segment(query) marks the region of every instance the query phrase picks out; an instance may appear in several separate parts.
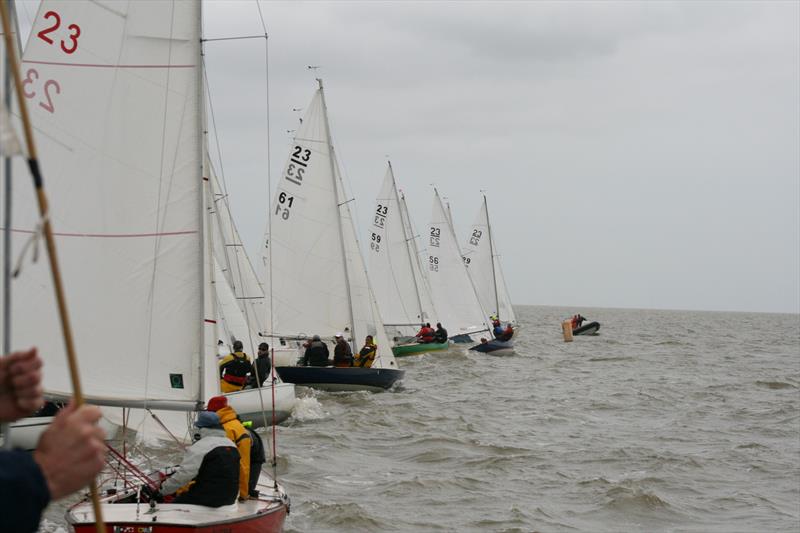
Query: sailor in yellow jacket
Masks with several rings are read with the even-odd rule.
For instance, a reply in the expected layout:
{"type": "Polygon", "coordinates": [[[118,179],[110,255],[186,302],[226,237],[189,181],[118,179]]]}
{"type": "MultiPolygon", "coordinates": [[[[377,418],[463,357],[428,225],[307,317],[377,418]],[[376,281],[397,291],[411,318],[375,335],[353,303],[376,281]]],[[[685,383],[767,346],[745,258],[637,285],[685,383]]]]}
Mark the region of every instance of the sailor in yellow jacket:
{"type": "Polygon", "coordinates": [[[235,443],[240,456],[239,461],[239,501],[247,500],[249,496],[250,461],[251,443],[250,434],[238,419],[237,414],[233,408],[229,406],[225,396],[217,396],[209,399],[207,409],[209,411],[216,412],[228,439],[235,443]]]}
{"type": "Polygon", "coordinates": [[[243,350],[243,343],[238,340],[233,343],[233,352],[219,361],[220,382],[221,392],[226,393],[242,390],[247,381],[247,375],[252,372],[252,365],[248,356],[243,350]]]}

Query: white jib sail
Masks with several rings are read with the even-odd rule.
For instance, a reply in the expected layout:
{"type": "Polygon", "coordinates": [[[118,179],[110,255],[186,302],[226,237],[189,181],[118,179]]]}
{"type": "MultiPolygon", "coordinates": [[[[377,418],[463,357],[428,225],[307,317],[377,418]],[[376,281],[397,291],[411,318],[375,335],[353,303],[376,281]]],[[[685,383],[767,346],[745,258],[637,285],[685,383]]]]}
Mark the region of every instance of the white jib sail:
{"type": "Polygon", "coordinates": [[[212,167],[209,164],[209,178],[214,201],[213,213],[214,239],[214,255],[220,266],[220,273],[228,284],[238,307],[248,326],[248,330],[240,333],[244,335],[236,339],[242,340],[247,351],[253,354],[258,343],[258,333],[266,331],[268,310],[264,292],[243,244],[234,220],[228,197],[224,192],[212,167]]]}
{"type": "Polygon", "coordinates": [[[428,276],[435,306],[439,314],[437,319],[452,335],[477,332],[488,329],[485,316],[466,269],[446,211],[437,192],[435,191],[431,220],[426,233],[428,240],[427,252],[428,258],[428,276]]]}
{"type": "MultiPolygon", "coordinates": [[[[106,403],[133,404],[150,401],[189,407],[201,398],[200,358],[204,355],[204,255],[200,104],[199,100],[200,6],[195,2],[71,2],[43,1],[34,22],[22,63],[23,85],[33,123],[66,294],[85,395],[106,403]]],[[[45,362],[44,387],[49,394],[72,395],[48,262],[41,260],[33,265],[27,260],[15,284],[13,337],[16,345],[37,345],[45,362]]],[[[14,258],[20,254],[25,241],[39,226],[34,190],[21,184],[14,189],[14,258]]]]}
{"type": "Polygon", "coordinates": [[[500,265],[498,253],[489,222],[485,197],[475,222],[471,228],[467,241],[463,249],[464,263],[471,276],[483,309],[490,314],[499,317],[500,321],[516,323],[516,319],[505,284],[500,265]]]}
{"type": "Polygon", "coordinates": [[[432,303],[420,270],[414,237],[399,197],[391,164],[389,164],[372,216],[371,223],[367,232],[370,280],[373,285],[387,332],[391,336],[413,335],[419,327],[420,322],[431,321],[435,315],[432,303]]]}

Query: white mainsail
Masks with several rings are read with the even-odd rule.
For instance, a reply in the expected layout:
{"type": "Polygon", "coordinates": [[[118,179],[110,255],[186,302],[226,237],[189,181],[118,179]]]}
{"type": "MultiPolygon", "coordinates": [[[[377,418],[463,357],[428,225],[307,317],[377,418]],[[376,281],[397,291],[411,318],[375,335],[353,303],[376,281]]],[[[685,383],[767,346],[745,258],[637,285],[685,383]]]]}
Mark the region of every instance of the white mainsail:
{"type": "MultiPolygon", "coordinates": [[[[203,398],[203,365],[209,350],[206,332],[205,295],[209,278],[205,265],[200,63],[200,4],[195,2],[71,2],[44,1],[41,5],[22,60],[23,84],[34,125],[50,210],[86,397],[99,403],[193,409],[203,398]]],[[[72,391],[47,261],[32,264],[27,261],[15,285],[13,336],[16,345],[37,345],[46,365],[44,388],[49,395],[70,396],[72,391]]],[[[25,238],[37,231],[38,221],[32,187],[14,188],[15,257],[21,253],[25,238]]]]}
{"type": "Polygon", "coordinates": [[[487,330],[486,315],[482,308],[462,259],[459,247],[448,215],[437,191],[435,191],[431,219],[427,232],[428,244],[428,276],[434,303],[439,316],[438,320],[448,329],[450,335],[467,334],[487,330]]]}
{"type": "Polygon", "coordinates": [[[505,322],[516,323],[516,317],[512,306],[500,263],[496,245],[489,222],[487,202],[485,195],[475,222],[471,228],[469,236],[463,250],[464,263],[470,273],[483,309],[505,322]]]}
{"type": "Polygon", "coordinates": [[[370,280],[373,284],[385,326],[390,335],[413,335],[421,322],[435,320],[436,314],[418,260],[418,254],[410,221],[407,217],[407,212],[398,192],[392,167],[390,162],[372,214],[372,222],[367,232],[370,280]]]}
{"type": "Polygon", "coordinates": [[[372,368],[396,367],[359,249],[352,216],[342,183],[330,138],[321,81],[320,87],[315,94],[294,139],[288,160],[276,191],[270,214],[271,233],[265,240],[271,249],[272,289],[275,336],[310,336],[316,334],[330,338],[337,332],[342,332],[355,343],[360,343],[367,334],[374,335],[379,349],[372,368]]]}

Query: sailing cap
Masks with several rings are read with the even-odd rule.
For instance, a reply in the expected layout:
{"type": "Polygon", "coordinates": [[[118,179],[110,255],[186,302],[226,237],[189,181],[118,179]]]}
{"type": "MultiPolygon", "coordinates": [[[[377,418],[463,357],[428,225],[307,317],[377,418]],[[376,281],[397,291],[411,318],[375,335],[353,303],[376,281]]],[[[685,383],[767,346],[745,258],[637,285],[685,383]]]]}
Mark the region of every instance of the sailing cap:
{"type": "Polygon", "coordinates": [[[198,428],[220,428],[221,426],[220,421],[218,416],[215,412],[205,411],[200,411],[198,415],[194,425],[198,428]]]}
{"type": "Polygon", "coordinates": [[[209,399],[207,407],[207,410],[214,413],[220,409],[228,406],[228,402],[226,396],[216,396],[209,399]]]}
{"type": "Polygon", "coordinates": [[[336,338],[343,338],[343,334],[341,332],[337,332],[335,335],[336,338]]]}

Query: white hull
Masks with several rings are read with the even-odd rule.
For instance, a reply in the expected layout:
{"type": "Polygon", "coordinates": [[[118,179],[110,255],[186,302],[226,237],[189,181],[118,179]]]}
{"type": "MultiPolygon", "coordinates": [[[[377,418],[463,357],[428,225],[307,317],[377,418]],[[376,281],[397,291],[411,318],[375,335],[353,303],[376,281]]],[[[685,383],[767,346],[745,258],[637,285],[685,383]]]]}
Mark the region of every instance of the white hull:
{"type": "MultiPolygon", "coordinates": [[[[254,427],[264,426],[264,415],[262,415],[262,400],[268,426],[273,424],[272,405],[272,387],[266,386],[260,389],[249,389],[225,394],[230,404],[243,421],[252,421],[254,427]]],[[[275,388],[275,401],[274,424],[280,423],[290,417],[296,402],[295,385],[290,383],[277,382],[275,388]]]]}
{"type": "MultiPolygon", "coordinates": [[[[11,447],[34,451],[42,434],[47,428],[53,420],[54,416],[45,416],[41,417],[30,417],[21,419],[11,424],[10,423],[11,447]]],[[[105,418],[101,418],[99,424],[105,431],[109,441],[115,438],[119,426],[117,426],[105,418]]]]}
{"type": "MultiPolygon", "coordinates": [[[[108,524],[114,524],[113,530],[122,532],[155,531],[231,531],[282,531],[283,521],[289,509],[289,498],[280,486],[276,490],[270,477],[262,473],[257,486],[260,496],[256,499],[252,499],[217,508],[197,505],[165,503],[156,504],[152,507],[146,503],[115,503],[136,498],[136,489],[128,489],[108,494],[106,490],[101,491],[101,505],[104,521],[108,524]]],[[[83,501],[70,508],[66,514],[67,522],[78,531],[88,530],[89,525],[94,532],[94,513],[91,501],[83,501]]]]}
{"type": "Polygon", "coordinates": [[[273,358],[276,366],[296,366],[298,360],[303,354],[303,348],[283,347],[274,350],[273,358]]]}

